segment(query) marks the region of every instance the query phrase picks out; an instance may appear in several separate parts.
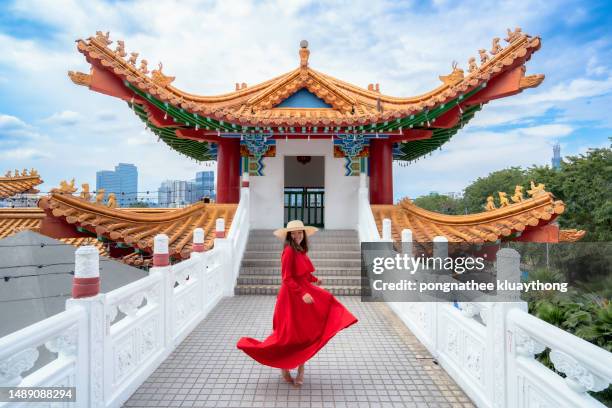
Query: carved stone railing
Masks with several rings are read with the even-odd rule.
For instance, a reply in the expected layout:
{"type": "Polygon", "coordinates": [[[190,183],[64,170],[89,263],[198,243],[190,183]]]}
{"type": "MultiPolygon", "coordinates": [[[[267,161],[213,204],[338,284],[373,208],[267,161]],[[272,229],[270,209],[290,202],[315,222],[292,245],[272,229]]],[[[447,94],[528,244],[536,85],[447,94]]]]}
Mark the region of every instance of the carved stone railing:
{"type": "Polygon", "coordinates": [[[365,173],[360,173],[360,185],[358,193],[358,226],[357,226],[360,242],[378,242],[381,240],[375,220],[374,216],[371,209],[369,198],[369,190],[366,185],[366,177],[365,173]]]}
{"type": "MultiPolygon", "coordinates": [[[[505,302],[467,302],[456,305],[448,302],[387,302],[404,323],[425,346],[440,365],[479,407],[519,408],[526,407],[604,407],[586,392],[606,389],[612,380],[612,353],[562,330],[527,313],[527,304],[515,293],[505,302]],[[563,374],[564,378],[535,359],[534,355],[546,349],[550,348],[550,359],[556,371],[563,374]]],[[[519,276],[520,255],[517,251],[507,248],[496,252],[497,279],[501,280],[519,276]]],[[[413,253],[412,232],[405,229],[402,233],[402,252],[413,253]]],[[[363,225],[359,225],[361,242],[373,242],[382,240],[363,225]]],[[[437,236],[434,240],[434,257],[444,257],[446,238],[437,236]]],[[[390,227],[390,220],[384,219],[383,230],[390,227]]],[[[360,222],[368,219],[360,217],[360,222]]]]}
{"type": "MultiPolygon", "coordinates": [[[[119,407],[150,375],[203,319],[219,301],[226,291],[233,274],[234,256],[240,256],[244,248],[245,233],[237,231],[227,240],[219,234],[212,250],[204,252],[204,232],[200,229],[195,229],[193,251],[189,259],[173,265],[169,265],[168,236],[162,235],[155,236],[154,265],[148,276],[104,294],[99,293],[99,255],[95,247],[81,247],[76,251],[75,276],[73,283],[73,298],[67,300],[65,311],[0,339],[0,386],[76,386],[77,407],[119,407]],[[57,359],[31,372],[42,346],[58,354],[57,359]]],[[[248,206],[247,213],[239,218],[248,236],[248,206]]]]}

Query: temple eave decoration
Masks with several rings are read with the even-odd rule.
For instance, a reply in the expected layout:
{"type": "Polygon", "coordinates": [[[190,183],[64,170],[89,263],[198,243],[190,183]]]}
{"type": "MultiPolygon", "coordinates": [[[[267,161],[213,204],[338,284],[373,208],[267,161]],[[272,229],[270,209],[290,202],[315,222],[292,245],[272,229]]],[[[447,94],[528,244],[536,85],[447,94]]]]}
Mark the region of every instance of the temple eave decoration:
{"type": "Polygon", "coordinates": [[[215,234],[215,223],[218,218],[224,218],[228,233],[237,205],[230,204],[197,203],[181,209],[126,209],[118,208],[112,203],[92,202],[80,196],[60,192],[56,192],[40,199],[38,205],[49,216],[83,233],[118,244],[128,249],[126,256],[135,252],[148,255],[152,254],[154,236],[160,233],[168,234],[170,256],[176,260],[188,258],[191,252],[193,230],[198,227],[203,228],[206,234],[205,241],[205,249],[209,249],[213,246],[215,234]]]}
{"type": "Polygon", "coordinates": [[[0,199],[8,198],[18,194],[38,193],[38,190],[34,187],[43,183],[43,181],[35,169],[28,170],[24,168],[21,172],[17,169],[13,172],[8,170],[3,177],[0,177],[0,199]]]}
{"type": "Polygon", "coordinates": [[[310,51],[305,40],[300,45],[300,64],[296,69],[255,86],[237,85],[235,91],[215,96],[193,95],[172,86],[175,77],[164,74],[162,64],[151,70],[146,59],[138,60],[138,52],[126,52],[124,41],[118,40],[113,50],[109,33],[97,32],[95,36],[77,42],[77,47],[91,65],[91,74],[69,71],[71,81],[95,91],[123,99],[156,135],[171,147],[197,160],[214,160],[215,156],[210,147],[224,137],[242,137],[248,134],[263,134],[272,139],[291,137],[334,137],[339,134],[362,135],[367,138],[387,138],[398,144],[393,157],[397,160],[412,160],[436,149],[447,141],[489,100],[510,96],[537,85],[544,79],[543,75],[525,76],[525,63],[541,45],[541,38],[529,36],[517,28],[508,32],[505,48],[500,43],[500,38],[494,39],[490,50],[479,49],[480,65],[473,56],[468,62],[467,72],[453,64],[451,74],[440,76],[442,84],[431,91],[414,97],[395,97],[381,93],[379,85],[370,84],[367,89],[340,80],[310,68],[308,61],[310,51]],[[281,103],[302,90],[306,90],[326,107],[290,108],[281,103]]]}
{"type": "Polygon", "coordinates": [[[484,212],[465,215],[447,215],[426,210],[416,206],[409,198],[404,198],[396,205],[375,205],[371,206],[380,235],[382,232],[382,222],[386,217],[391,220],[393,240],[401,241],[401,230],[406,229],[412,230],[414,242],[432,242],[435,236],[443,236],[453,243],[481,244],[501,240],[513,240],[537,242],[557,242],[576,241],[584,237],[586,231],[570,230],[560,230],[556,225],[552,224],[556,217],[564,212],[565,206],[563,202],[555,199],[551,193],[542,190],[532,197],[513,203],[505,203],[502,207],[489,209],[484,212]]]}

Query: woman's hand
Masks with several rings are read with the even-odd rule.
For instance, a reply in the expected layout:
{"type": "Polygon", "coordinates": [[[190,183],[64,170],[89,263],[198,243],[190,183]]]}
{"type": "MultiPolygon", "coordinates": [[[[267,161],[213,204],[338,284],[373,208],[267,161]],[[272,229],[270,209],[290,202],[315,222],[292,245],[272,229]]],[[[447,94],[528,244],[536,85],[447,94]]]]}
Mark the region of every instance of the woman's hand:
{"type": "Polygon", "coordinates": [[[305,303],[310,304],[314,303],[314,299],[312,297],[309,293],[305,293],[302,298],[305,303]]]}

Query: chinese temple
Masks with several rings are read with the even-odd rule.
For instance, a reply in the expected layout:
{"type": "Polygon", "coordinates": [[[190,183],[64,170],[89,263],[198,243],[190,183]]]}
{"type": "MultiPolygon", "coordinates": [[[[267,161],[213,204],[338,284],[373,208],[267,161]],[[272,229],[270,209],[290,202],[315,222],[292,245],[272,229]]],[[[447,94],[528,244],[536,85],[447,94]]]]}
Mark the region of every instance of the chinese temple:
{"type": "MultiPolygon", "coordinates": [[[[482,213],[456,216],[440,214],[419,208],[406,198],[393,205],[393,162],[411,162],[439,148],[454,135],[489,101],[517,94],[542,83],[544,75],[525,75],[527,62],[541,46],[540,38],[527,35],[518,28],[509,31],[503,47],[498,37],[492,40],[491,50],[479,49],[479,62],[470,57],[466,72],[455,63],[450,74],[440,76],[441,85],[427,93],[411,97],[398,97],[382,94],[379,83],[359,87],[313,69],[309,62],[310,51],[306,41],[300,42],[298,68],[257,85],[236,83],[234,91],[214,96],[194,95],[172,86],[175,78],[164,73],[162,64],[151,70],[146,59],[138,60],[138,52],[126,52],[124,41],[119,40],[113,48],[109,33],[98,32],[95,36],[77,42],[77,47],[90,65],[89,73],[69,71],[69,76],[74,83],[124,101],[134,113],[159,139],[178,152],[201,162],[217,161],[217,203],[196,203],[183,209],[118,208],[113,193],[105,197],[104,191],[90,193],[86,183],[79,195],[73,181],[63,183],[40,201],[38,212],[8,211],[0,222],[6,229],[33,228],[50,237],[76,240],[93,237],[105,243],[108,254],[135,265],[147,265],[152,252],[153,237],[159,233],[168,234],[171,259],[180,260],[190,256],[192,229],[202,226],[206,233],[205,247],[211,248],[215,237],[215,220],[222,217],[228,230],[240,199],[240,187],[248,187],[250,192],[251,229],[274,229],[295,218],[326,229],[354,229],[358,222],[358,192],[365,182],[369,189],[369,201],[374,219],[382,235],[382,219],[392,219],[394,239],[399,240],[402,229],[412,229],[416,241],[430,241],[441,234],[453,242],[487,243],[506,239],[542,242],[574,241],[583,237],[584,231],[562,230],[553,222],[566,206],[534,182],[525,196],[520,185],[511,197],[500,191],[498,201],[490,196],[482,213]]],[[[0,193],[30,189],[36,184],[27,184],[25,173],[17,179],[0,178],[0,193]]]]}

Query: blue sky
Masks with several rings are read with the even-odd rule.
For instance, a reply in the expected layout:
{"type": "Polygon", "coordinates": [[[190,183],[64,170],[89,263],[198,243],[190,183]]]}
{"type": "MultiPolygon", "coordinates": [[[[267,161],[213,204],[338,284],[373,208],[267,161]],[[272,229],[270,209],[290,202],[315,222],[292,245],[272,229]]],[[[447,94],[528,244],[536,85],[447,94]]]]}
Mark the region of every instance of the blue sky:
{"type": "Polygon", "coordinates": [[[525,32],[542,37],[542,47],[527,64],[527,74],[544,73],[547,79],[538,87],[509,98],[491,102],[441,150],[409,166],[394,168],[395,197],[415,197],[433,191],[458,192],[476,178],[503,167],[549,163],[554,142],[561,143],[563,155],[580,153],[591,147],[606,146],[612,133],[612,6],[610,2],[556,2],[408,1],[404,2],[216,1],[38,1],[0,2],[0,170],[36,167],[46,181],[41,190],[46,191],[68,177],[95,185],[95,171],[111,168],[119,162],[134,162],[140,170],[139,191],[155,190],[163,179],[191,179],[198,170],[210,169],[183,157],[156,140],[122,102],[74,85],[65,74],[69,70],[89,70],[83,56],[76,51],[74,40],[91,36],[98,30],[111,31],[111,39],[124,39],[128,51],[137,51],[153,65],[162,60],[165,74],[177,76],[175,86],[193,93],[214,94],[231,91],[235,82],[257,83],[295,68],[298,62],[297,52],[300,39],[308,39],[311,51],[310,64],[316,69],[364,87],[378,81],[384,94],[409,97],[438,87],[438,75],[449,74],[454,59],[465,69],[469,56],[476,56],[478,48],[489,48],[493,37],[503,37],[507,28],[521,26],[525,32]]]}

